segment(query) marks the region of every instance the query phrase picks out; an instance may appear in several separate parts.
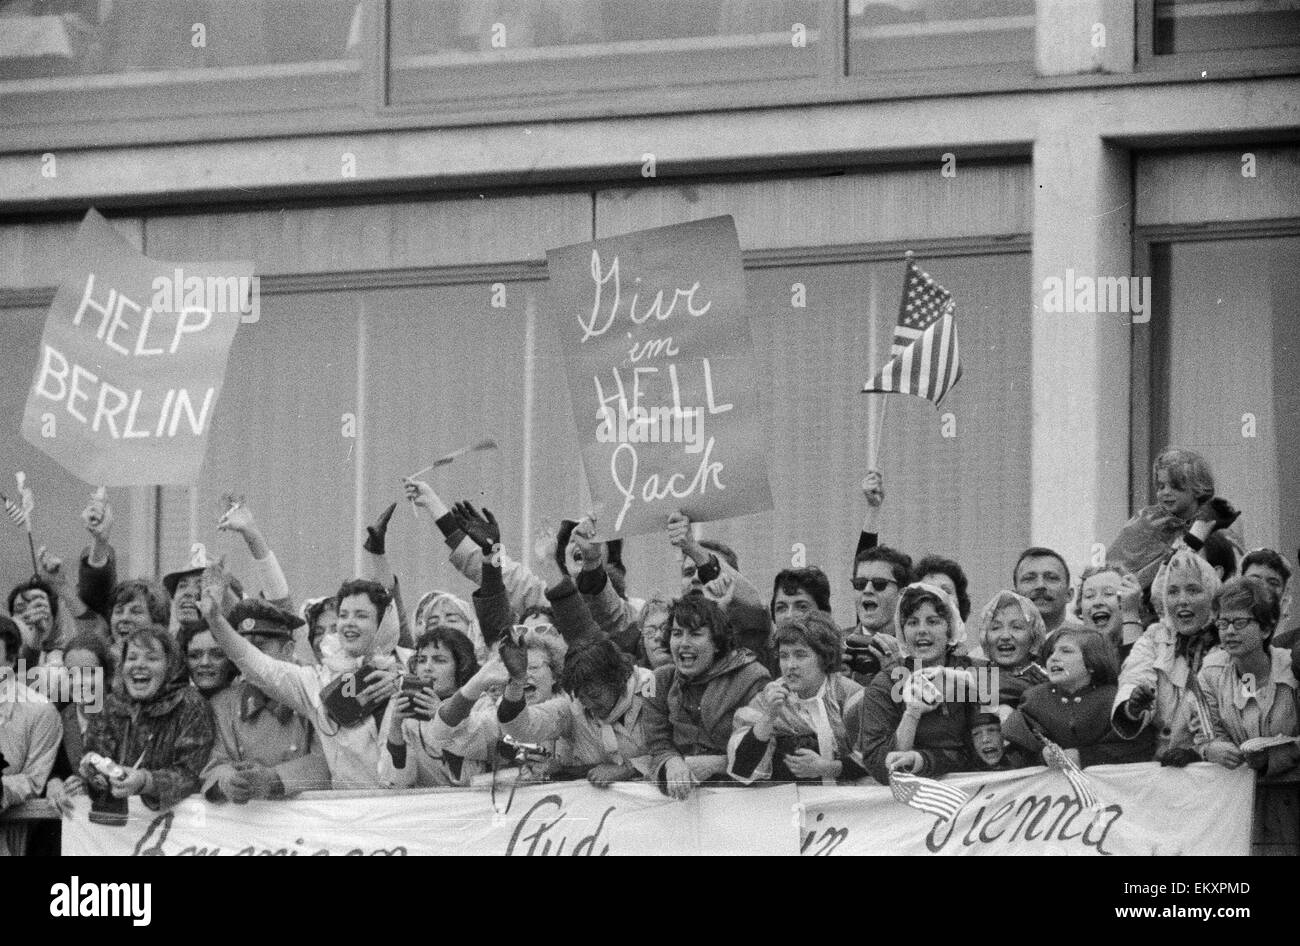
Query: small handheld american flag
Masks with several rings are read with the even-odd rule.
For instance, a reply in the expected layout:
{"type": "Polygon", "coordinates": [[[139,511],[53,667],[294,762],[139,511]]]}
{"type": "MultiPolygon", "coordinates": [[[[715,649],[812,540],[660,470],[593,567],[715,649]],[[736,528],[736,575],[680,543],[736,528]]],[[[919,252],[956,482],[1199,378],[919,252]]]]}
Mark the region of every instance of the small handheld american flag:
{"type": "Polygon", "coordinates": [[[1043,757],[1049,767],[1061,770],[1071,785],[1076,799],[1082,808],[1093,812],[1094,817],[1100,813],[1102,807],[1092,787],[1091,782],[1080,768],[1060,746],[1049,740],[1044,739],[1043,757]]]}
{"type": "Polygon", "coordinates": [[[914,808],[945,820],[952,820],[964,805],[970,800],[970,796],[956,787],[936,780],[901,772],[895,772],[890,774],[890,788],[895,800],[914,808]]]}
{"type": "Polygon", "coordinates": [[[18,500],[14,501],[0,493],[6,512],[15,525],[25,528],[30,532],[32,528],[31,515],[34,508],[34,497],[30,488],[26,486],[25,475],[22,471],[15,474],[18,490],[18,500]]]}
{"type": "Polygon", "coordinates": [[[906,266],[905,282],[898,323],[895,327],[890,359],[873,380],[863,387],[863,393],[896,393],[916,395],[930,400],[937,406],[961,377],[958,343],[954,318],[956,306],[951,294],[917,266],[909,251],[906,266]]]}

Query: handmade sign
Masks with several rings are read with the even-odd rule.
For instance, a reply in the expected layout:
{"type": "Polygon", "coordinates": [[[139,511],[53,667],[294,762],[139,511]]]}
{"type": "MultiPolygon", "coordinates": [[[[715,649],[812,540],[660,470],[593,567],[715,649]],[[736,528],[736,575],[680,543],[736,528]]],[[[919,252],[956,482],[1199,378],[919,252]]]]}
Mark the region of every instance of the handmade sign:
{"type": "Polygon", "coordinates": [[[233,339],[241,321],[256,321],[257,286],[251,263],[165,263],[142,256],[94,209],[88,212],[74,239],[71,270],[59,287],[48,315],[22,423],[23,438],[89,484],[112,486],[194,483],[198,478],[233,339]]]}
{"type": "Polygon", "coordinates": [[[765,453],[769,438],[757,415],[755,391],[757,367],[745,305],[744,276],[734,220],[726,216],[628,234],[548,251],[549,307],[559,328],[582,455],[602,537],[632,535],[662,530],[669,515],[679,509],[695,521],[717,520],[772,508],[765,453]]]}

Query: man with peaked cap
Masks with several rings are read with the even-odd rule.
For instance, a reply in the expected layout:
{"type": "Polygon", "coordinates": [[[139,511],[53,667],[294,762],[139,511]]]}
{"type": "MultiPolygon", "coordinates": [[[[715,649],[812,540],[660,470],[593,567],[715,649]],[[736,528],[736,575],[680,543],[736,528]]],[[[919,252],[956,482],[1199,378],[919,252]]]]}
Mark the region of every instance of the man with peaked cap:
{"type": "MultiPolygon", "coordinates": [[[[309,790],[330,789],[330,774],[314,727],[290,707],[275,701],[242,677],[211,700],[218,735],[209,762],[202,774],[204,796],[210,800],[243,803],[252,798],[279,798],[309,790]]],[[[227,618],[231,626],[263,653],[277,660],[292,661],[294,630],[304,624],[301,618],[259,598],[243,599],[230,610],[227,618]]]]}

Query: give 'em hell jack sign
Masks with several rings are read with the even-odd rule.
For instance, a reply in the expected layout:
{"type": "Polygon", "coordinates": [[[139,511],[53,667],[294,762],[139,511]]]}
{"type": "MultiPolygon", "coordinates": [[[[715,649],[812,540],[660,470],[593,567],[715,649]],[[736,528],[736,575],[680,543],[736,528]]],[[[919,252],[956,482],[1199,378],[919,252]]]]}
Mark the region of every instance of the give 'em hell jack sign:
{"type": "Polygon", "coordinates": [[[559,329],[584,465],[603,536],[627,536],[662,530],[669,515],[679,508],[694,521],[717,520],[772,508],[765,456],[767,439],[757,416],[755,390],[757,372],[751,331],[745,309],[744,275],[734,220],[726,215],[549,250],[548,304],[559,329]]]}

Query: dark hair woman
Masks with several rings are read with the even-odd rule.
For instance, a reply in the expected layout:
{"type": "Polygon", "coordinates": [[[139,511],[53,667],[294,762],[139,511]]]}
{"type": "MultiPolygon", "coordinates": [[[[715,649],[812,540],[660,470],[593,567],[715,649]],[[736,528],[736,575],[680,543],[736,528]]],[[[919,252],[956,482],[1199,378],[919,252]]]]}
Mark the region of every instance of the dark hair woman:
{"type": "Polygon", "coordinates": [[[670,625],[665,629],[665,643],[673,661],[655,671],[655,693],[645,706],[648,745],[652,756],[651,774],[665,793],[680,800],[689,796],[695,784],[724,774],[727,764],[726,751],[736,710],[749,704],[771,677],[768,671],[749,650],[734,650],[730,625],[722,609],[699,593],[691,593],[673,602],[670,625]]]}

